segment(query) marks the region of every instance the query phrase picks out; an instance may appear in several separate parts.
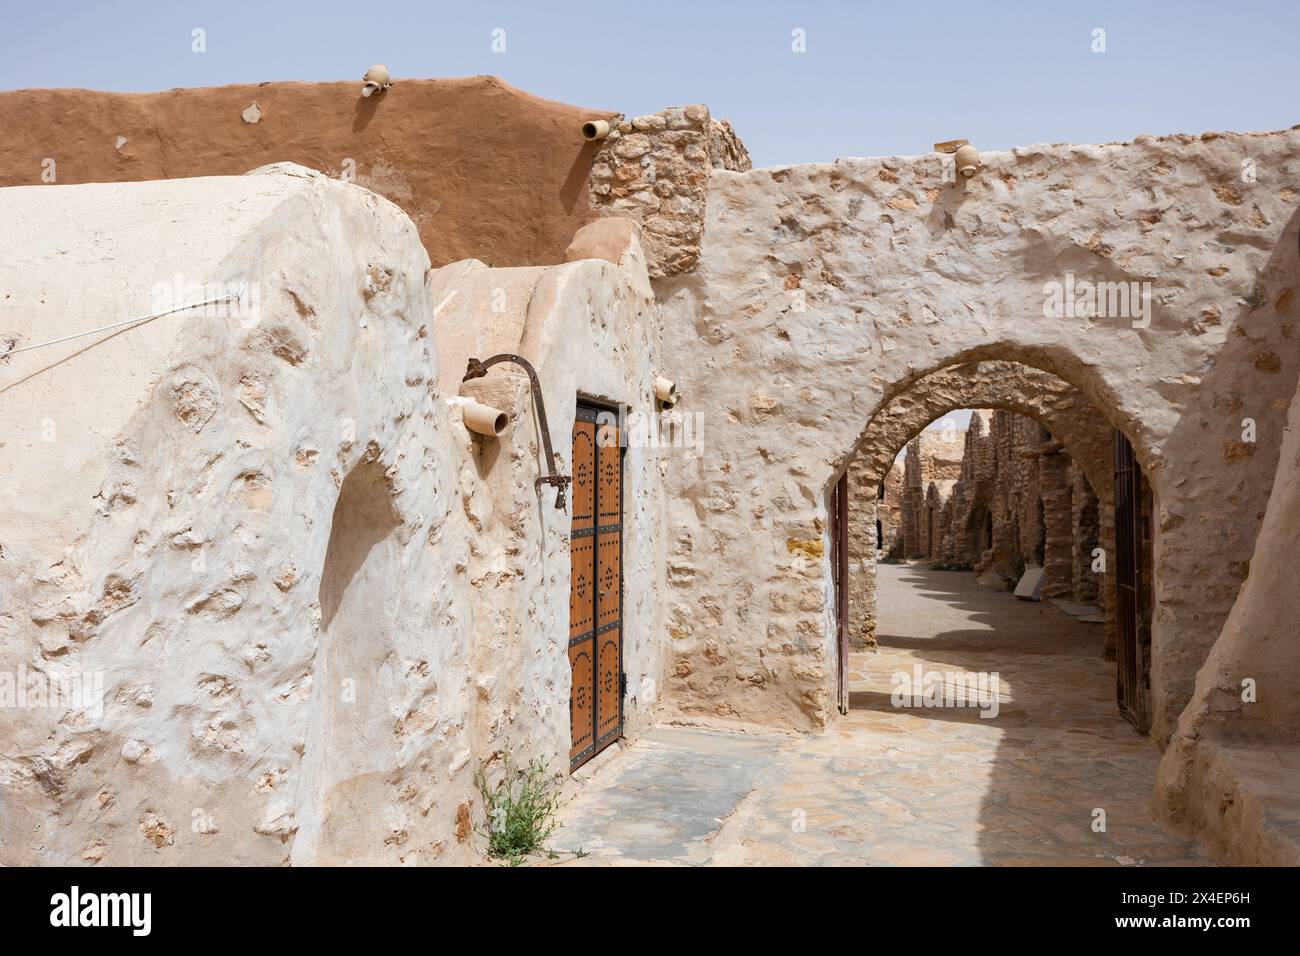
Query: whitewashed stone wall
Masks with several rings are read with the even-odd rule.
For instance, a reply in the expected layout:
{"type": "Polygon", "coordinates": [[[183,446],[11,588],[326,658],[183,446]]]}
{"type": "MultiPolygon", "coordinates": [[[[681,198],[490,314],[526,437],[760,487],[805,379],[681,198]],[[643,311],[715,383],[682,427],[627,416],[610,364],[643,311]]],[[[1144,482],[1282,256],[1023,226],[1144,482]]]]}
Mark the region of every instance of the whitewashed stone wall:
{"type": "Polygon", "coordinates": [[[680,356],[680,381],[693,406],[719,417],[706,457],[671,478],[671,564],[689,561],[694,573],[675,578],[671,700],[681,718],[821,727],[833,709],[835,664],[827,548],[827,495],[877,409],[931,371],[980,359],[1014,360],[1052,372],[1074,386],[1132,440],[1154,489],[1157,511],[1153,691],[1156,739],[1165,740],[1243,579],[1278,457],[1286,409],[1296,378],[1296,175],[1300,170],[1300,131],[1264,134],[1149,137],[1105,147],[1039,146],[989,154],[975,179],[952,183],[939,156],[863,159],[712,175],[700,258],[693,272],[658,280],[666,354],[680,356]],[[1150,323],[1135,314],[1045,317],[1048,282],[1151,282],[1150,323]],[[1242,418],[1256,422],[1258,441],[1242,443],[1242,418]],[[1242,159],[1250,157],[1259,177],[1244,183],[1242,159]]]}
{"type": "MultiPolygon", "coordinates": [[[[649,408],[658,346],[644,261],[634,229],[565,265],[524,272],[459,262],[433,273],[412,221],[384,198],[287,164],[244,177],[0,190],[0,218],[15,227],[0,237],[3,340],[18,347],[156,311],[155,282],[248,282],[256,293],[257,313],[177,316],[0,360],[0,493],[13,509],[0,538],[0,692],[89,680],[91,699],[25,700],[0,708],[0,863],[464,863],[480,857],[471,827],[483,821],[474,774],[499,775],[504,752],[568,770],[568,515],[532,487],[543,466],[530,400],[521,388],[508,397],[513,426],[500,441],[473,439],[460,422],[464,349],[503,344],[537,364],[563,473],[579,393],[649,408]]],[[[661,460],[632,448],[626,457],[625,611],[629,733],[645,725],[660,689],[662,606],[650,596],[663,571],[661,460]]]]}

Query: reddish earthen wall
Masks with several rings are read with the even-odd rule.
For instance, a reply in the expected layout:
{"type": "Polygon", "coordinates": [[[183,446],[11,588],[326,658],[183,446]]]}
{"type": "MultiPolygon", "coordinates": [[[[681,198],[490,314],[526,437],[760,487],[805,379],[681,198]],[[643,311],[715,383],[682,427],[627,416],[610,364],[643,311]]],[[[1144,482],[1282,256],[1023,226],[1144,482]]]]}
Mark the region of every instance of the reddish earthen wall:
{"type": "Polygon", "coordinates": [[[136,94],[67,89],[0,92],[0,186],[40,184],[51,164],[55,183],[109,182],[240,174],[273,162],[292,161],[338,177],[354,163],[355,182],[388,198],[412,216],[434,266],[473,256],[495,267],[560,263],[575,231],[592,218],[586,185],[597,145],[581,139],[582,121],[616,115],[541,99],[522,92],[491,76],[451,79],[398,79],[387,93],[363,99],[360,81],[321,83],[274,82],[136,94]],[[251,124],[242,115],[255,102],[261,117],[251,124]]]}

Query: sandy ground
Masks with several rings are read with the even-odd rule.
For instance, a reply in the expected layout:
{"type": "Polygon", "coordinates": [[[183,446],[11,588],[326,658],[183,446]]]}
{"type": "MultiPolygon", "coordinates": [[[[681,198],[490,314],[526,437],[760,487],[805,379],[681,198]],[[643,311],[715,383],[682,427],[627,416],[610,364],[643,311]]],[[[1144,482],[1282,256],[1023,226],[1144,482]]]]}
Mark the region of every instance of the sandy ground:
{"type": "Polygon", "coordinates": [[[879,568],[879,653],[855,653],[851,659],[851,711],[823,736],[768,737],[665,727],[647,733],[597,773],[562,813],[563,826],[550,843],[568,864],[946,865],[1145,865],[1205,863],[1194,845],[1162,831],[1152,820],[1149,803],[1159,754],[1116,712],[1114,666],[1101,658],[1101,626],[1077,622],[1050,605],[1030,603],[976,585],[973,574],[884,565],[879,568]],[[896,673],[912,675],[918,663],[924,672],[998,673],[997,714],[993,718],[991,693],[965,700],[973,706],[896,707],[891,697],[896,673]]]}

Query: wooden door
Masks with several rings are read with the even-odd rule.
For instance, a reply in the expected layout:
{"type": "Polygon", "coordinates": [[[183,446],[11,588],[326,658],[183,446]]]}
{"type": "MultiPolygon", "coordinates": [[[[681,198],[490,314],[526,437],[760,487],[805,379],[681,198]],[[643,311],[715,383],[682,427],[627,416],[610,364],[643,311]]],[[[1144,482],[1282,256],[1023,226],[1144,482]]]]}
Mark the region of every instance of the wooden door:
{"type": "Polygon", "coordinates": [[[622,451],[615,410],[579,403],[573,430],[573,512],[571,522],[571,577],[569,659],[572,672],[570,769],[576,768],[622,736],[624,679],[622,668],[622,451]]]}
{"type": "Polygon", "coordinates": [[[848,499],[849,489],[847,470],[840,478],[834,488],[831,499],[831,560],[837,631],[836,635],[838,668],[837,673],[837,705],[840,713],[847,715],[849,708],[848,673],[849,642],[848,637],[848,499]]]}
{"type": "Polygon", "coordinates": [[[1115,518],[1116,630],[1117,700],[1121,712],[1142,734],[1149,732],[1150,720],[1146,689],[1148,680],[1150,627],[1147,612],[1150,605],[1143,565],[1145,546],[1143,511],[1143,475],[1130,443],[1122,432],[1114,430],[1115,518]]]}

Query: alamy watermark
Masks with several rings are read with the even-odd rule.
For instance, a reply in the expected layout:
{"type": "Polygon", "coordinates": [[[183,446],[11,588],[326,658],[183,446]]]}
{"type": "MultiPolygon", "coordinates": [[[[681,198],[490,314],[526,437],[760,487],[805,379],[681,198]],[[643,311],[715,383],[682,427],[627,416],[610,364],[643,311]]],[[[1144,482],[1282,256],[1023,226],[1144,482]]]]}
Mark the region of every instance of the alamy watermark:
{"type": "Polygon", "coordinates": [[[1085,278],[1077,279],[1073,272],[1066,272],[1063,281],[1051,280],[1043,284],[1043,314],[1045,318],[1127,319],[1133,328],[1148,328],[1152,317],[1152,281],[1092,281],[1085,278]]]}
{"type": "Polygon", "coordinates": [[[54,677],[40,671],[30,671],[24,664],[16,671],[0,671],[0,708],[48,708],[62,710],[82,710],[95,719],[103,715],[104,671],[76,672],[54,677]]]}
{"type": "Polygon", "coordinates": [[[152,311],[157,314],[194,306],[185,313],[208,318],[234,318],[245,328],[251,328],[261,320],[261,284],[253,279],[229,281],[193,281],[178,273],[169,281],[154,282],[151,292],[152,311]]]}
{"type": "Polygon", "coordinates": [[[622,405],[618,412],[602,411],[597,414],[597,440],[601,447],[609,447],[614,444],[615,434],[621,447],[653,450],[683,450],[691,457],[700,457],[703,452],[703,414],[696,412],[685,412],[675,409],[666,409],[656,412],[636,412],[622,405]]]}
{"type": "Polygon", "coordinates": [[[133,893],[81,892],[79,886],[73,885],[68,893],[55,893],[50,900],[51,910],[49,921],[52,927],[129,927],[135,937],[148,936],[151,931],[151,893],[133,893]]]}
{"type": "Polygon", "coordinates": [[[891,678],[891,702],[895,708],[923,708],[960,707],[978,708],[982,719],[997,718],[1000,709],[999,672],[958,672],[924,671],[920,664],[916,664],[910,674],[905,671],[895,672],[891,678]]]}

